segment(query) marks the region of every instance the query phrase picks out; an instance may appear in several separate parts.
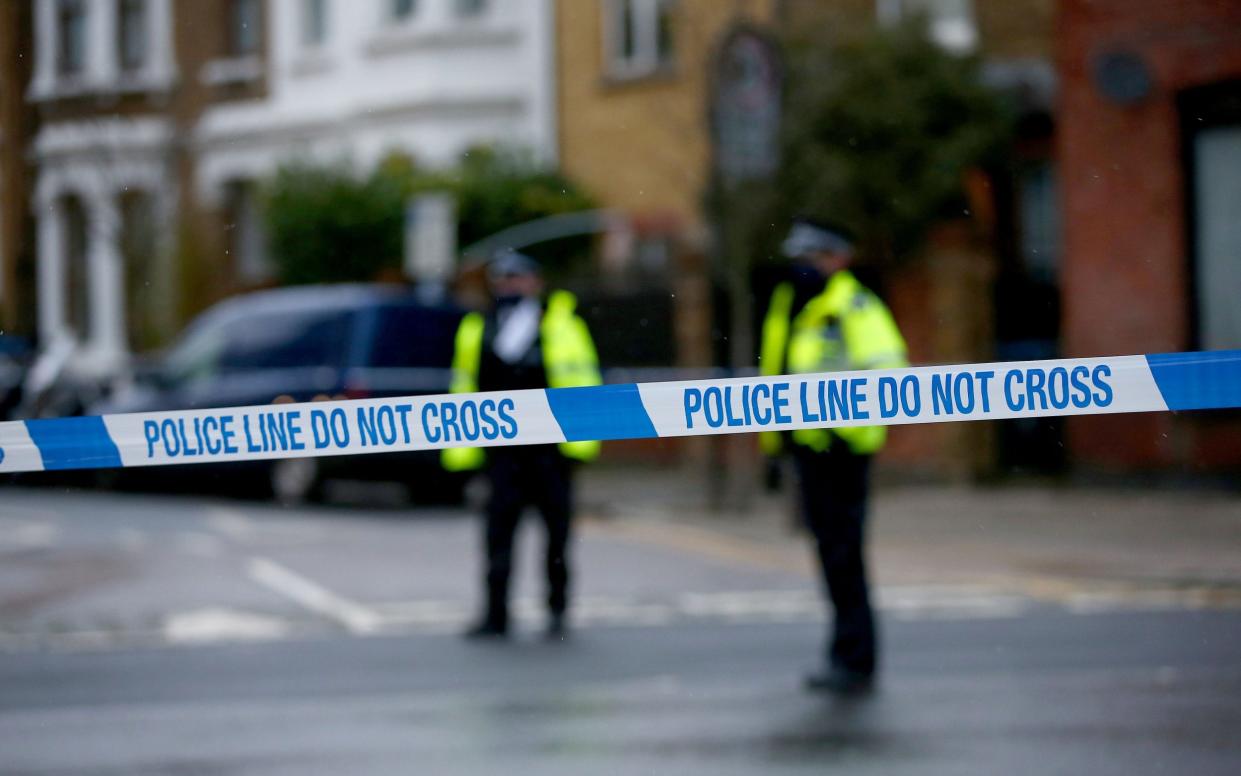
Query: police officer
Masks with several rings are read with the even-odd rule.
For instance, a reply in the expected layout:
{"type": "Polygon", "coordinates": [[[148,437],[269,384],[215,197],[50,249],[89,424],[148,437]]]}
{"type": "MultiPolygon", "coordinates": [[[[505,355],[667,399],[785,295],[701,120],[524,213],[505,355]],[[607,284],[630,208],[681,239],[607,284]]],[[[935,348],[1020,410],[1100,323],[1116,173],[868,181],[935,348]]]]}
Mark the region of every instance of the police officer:
{"type": "MultiPolygon", "coordinates": [[[[886,428],[876,427],[796,430],[785,436],[768,431],[760,439],[762,450],[773,460],[788,447],[796,464],[803,517],[815,542],[825,585],[835,613],[824,665],[806,678],[808,688],[846,694],[866,692],[872,688],[876,668],[877,640],[864,560],[864,539],[871,457],[885,444],[886,428]]],[[[761,343],[761,372],[766,375],[900,367],[907,364],[905,343],[886,305],[848,270],[854,258],[854,241],[842,227],[807,219],[795,219],[781,250],[795,263],[794,278],[775,287],[764,321],[761,343]]]]}
{"type": "MultiPolygon", "coordinates": [[[[575,314],[576,300],[568,291],[554,291],[543,298],[544,285],[538,264],[521,253],[506,250],[489,264],[488,281],[495,302],[488,314],[471,313],[463,317],[455,338],[452,392],[499,391],[599,385],[601,381],[595,348],[586,324],[575,314]]],[[[492,490],[485,514],[486,602],[481,618],[464,634],[471,638],[503,638],[509,633],[508,590],[513,567],[514,541],[519,519],[526,506],[537,506],[545,523],[548,621],[547,636],[561,639],[565,633],[569,579],[568,548],[572,515],[572,463],[594,460],[599,454],[600,442],[571,442],[558,445],[482,448],[453,448],[443,451],[443,465],[450,471],[474,470],[485,465],[492,490]]]]}

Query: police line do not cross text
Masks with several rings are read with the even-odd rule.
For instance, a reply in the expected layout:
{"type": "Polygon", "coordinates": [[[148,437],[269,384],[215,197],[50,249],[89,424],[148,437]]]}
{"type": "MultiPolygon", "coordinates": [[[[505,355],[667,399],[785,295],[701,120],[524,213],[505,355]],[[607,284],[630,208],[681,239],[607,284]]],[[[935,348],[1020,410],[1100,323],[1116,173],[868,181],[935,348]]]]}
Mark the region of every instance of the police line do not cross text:
{"type": "Polygon", "coordinates": [[[930,419],[963,419],[980,413],[989,415],[1001,407],[1013,413],[1061,412],[1071,407],[1080,410],[1109,407],[1114,399],[1111,368],[1106,364],[1023,368],[997,369],[953,369],[940,372],[881,375],[856,374],[844,377],[820,377],[808,380],[775,380],[750,384],[683,388],[684,425],[688,431],[705,424],[709,429],[767,427],[837,423],[921,422],[930,419]]]}
{"type": "Polygon", "coordinates": [[[530,445],[590,440],[631,439],[795,429],[1241,407],[1241,351],[1218,351],[944,366],[765,377],[749,377],[447,395],[402,397],[22,421],[0,423],[0,472],[119,467],[342,455],[469,446],[530,445]]]}

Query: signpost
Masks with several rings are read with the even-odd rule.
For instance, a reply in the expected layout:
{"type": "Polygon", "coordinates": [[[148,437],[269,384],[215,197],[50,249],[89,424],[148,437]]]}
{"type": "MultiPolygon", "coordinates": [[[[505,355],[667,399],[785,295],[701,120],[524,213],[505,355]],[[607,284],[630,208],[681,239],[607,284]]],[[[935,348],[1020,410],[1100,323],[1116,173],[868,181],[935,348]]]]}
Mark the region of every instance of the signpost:
{"type": "MultiPolygon", "coordinates": [[[[729,353],[733,368],[751,367],[754,354],[752,327],[754,303],[751,297],[751,258],[762,223],[763,196],[778,168],[783,76],[778,46],[769,36],[749,26],[737,26],[724,39],[712,64],[710,120],[713,144],[712,198],[716,257],[727,287],[730,314],[729,353]]],[[[734,437],[727,440],[722,465],[712,466],[711,498],[717,508],[726,503],[741,511],[748,508],[758,474],[752,440],[734,437]]]]}

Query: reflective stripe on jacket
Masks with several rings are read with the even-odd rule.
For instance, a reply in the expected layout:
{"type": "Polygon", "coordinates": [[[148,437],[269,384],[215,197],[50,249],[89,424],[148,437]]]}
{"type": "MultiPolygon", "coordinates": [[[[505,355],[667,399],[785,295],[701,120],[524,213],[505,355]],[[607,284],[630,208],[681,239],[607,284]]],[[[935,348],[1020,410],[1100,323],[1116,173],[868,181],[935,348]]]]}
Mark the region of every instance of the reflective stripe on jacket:
{"type": "MultiPolygon", "coordinates": [[[[796,315],[792,315],[794,292],[792,284],[783,282],[774,291],[763,325],[760,370],[763,375],[793,374],[900,367],[907,365],[906,345],[886,305],[848,271],[838,271],[829,278],[823,291],[808,301],[796,315]]],[[[822,452],[829,448],[833,434],[846,442],[852,451],[859,454],[872,454],[881,449],[886,439],[886,428],[881,425],[831,429],[801,429],[791,432],[794,443],[822,452]]],[[[781,451],[782,439],[778,432],[764,432],[759,442],[764,454],[775,455],[781,451]]]]}
{"type": "MultiPolygon", "coordinates": [[[[602,384],[595,347],[585,322],[575,314],[576,298],[568,291],[555,291],[550,294],[540,325],[540,339],[548,387],[555,388],[593,386],[602,384]]],[[[477,392],[484,340],[485,320],[481,313],[468,313],[462,320],[456,334],[452,370],[451,393],[477,392]]],[[[484,448],[460,447],[444,449],[441,455],[443,467],[450,471],[466,471],[480,468],[485,460],[484,448]]],[[[585,462],[598,457],[602,445],[597,441],[576,441],[559,444],[559,449],[566,457],[585,462]]]]}

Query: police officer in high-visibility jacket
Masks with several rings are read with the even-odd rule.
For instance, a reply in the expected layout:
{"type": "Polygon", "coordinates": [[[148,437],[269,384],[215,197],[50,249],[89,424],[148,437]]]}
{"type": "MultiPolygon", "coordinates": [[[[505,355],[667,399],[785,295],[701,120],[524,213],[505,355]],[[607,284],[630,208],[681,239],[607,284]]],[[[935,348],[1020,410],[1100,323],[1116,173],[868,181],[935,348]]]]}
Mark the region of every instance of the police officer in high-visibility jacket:
{"type": "MultiPolygon", "coordinates": [[[[495,304],[487,314],[471,313],[464,317],[456,334],[451,391],[456,392],[502,391],[600,385],[601,381],[596,350],[585,322],[575,314],[576,299],[567,291],[554,291],[543,298],[544,286],[539,266],[527,256],[506,250],[489,264],[488,278],[495,304]]],[[[489,448],[452,448],[443,451],[443,464],[449,471],[465,471],[485,467],[492,488],[485,514],[486,602],[481,617],[465,634],[473,638],[503,638],[509,633],[508,590],[513,567],[515,531],[522,513],[528,505],[539,508],[546,528],[547,636],[564,638],[570,573],[568,555],[572,515],[572,475],[574,462],[587,462],[599,456],[600,442],[582,441],[551,445],[489,448]]]]}
{"type": "MultiPolygon", "coordinates": [[[[773,460],[783,452],[790,452],[796,464],[804,520],[815,541],[824,581],[835,612],[824,665],[806,678],[808,688],[845,694],[865,692],[873,687],[877,654],[876,628],[869,595],[864,556],[864,543],[870,461],[885,443],[886,429],[881,426],[796,430],[784,436],[770,431],[760,437],[761,448],[773,460]]],[[[761,341],[761,373],[767,375],[899,367],[907,365],[905,343],[886,305],[848,270],[854,258],[853,240],[841,227],[801,218],[794,222],[781,250],[796,264],[796,279],[776,286],[765,316],[761,341]]]]}

